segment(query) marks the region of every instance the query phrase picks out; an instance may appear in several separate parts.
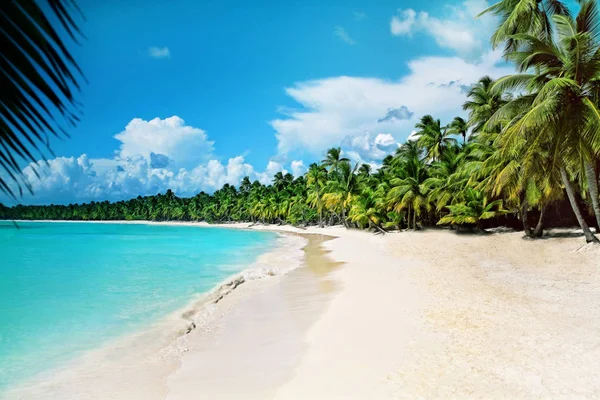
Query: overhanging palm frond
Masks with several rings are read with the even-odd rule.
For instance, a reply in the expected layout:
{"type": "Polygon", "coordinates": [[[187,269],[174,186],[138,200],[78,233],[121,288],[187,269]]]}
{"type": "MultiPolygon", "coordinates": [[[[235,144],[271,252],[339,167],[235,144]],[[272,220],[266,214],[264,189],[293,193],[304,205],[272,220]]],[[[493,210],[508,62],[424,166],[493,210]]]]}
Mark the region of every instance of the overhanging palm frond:
{"type": "MultiPolygon", "coordinates": [[[[0,168],[6,175],[0,173],[0,190],[7,195],[16,199],[15,186],[22,195],[23,187],[32,190],[22,172],[24,164],[36,162],[40,158],[44,160],[47,152],[52,153],[49,142],[49,134],[58,137],[68,137],[63,125],[76,125],[81,114],[80,107],[74,96],[80,89],[80,81],[85,79],[82,72],[55,29],[36,1],[32,0],[8,0],[0,2],[0,41],[2,45],[0,61],[0,138],[0,168]]],[[[77,41],[76,36],[82,36],[72,16],[81,13],[74,0],[47,0],[48,8],[72,40],[77,41]]]]}

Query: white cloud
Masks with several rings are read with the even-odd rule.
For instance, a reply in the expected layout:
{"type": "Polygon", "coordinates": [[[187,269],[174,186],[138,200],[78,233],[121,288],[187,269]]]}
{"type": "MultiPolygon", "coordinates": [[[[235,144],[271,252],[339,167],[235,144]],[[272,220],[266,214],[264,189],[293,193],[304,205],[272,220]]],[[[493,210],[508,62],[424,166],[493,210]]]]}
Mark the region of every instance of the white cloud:
{"type": "Polygon", "coordinates": [[[334,31],[334,35],[346,43],[350,45],[355,45],[357,42],[349,36],[345,29],[339,26],[337,26],[334,31]]]}
{"type": "Polygon", "coordinates": [[[274,160],[270,160],[267,165],[264,172],[257,174],[259,180],[262,184],[267,185],[272,183],[273,176],[278,172],[283,172],[281,173],[285,174],[289,171],[283,168],[282,164],[274,160]]]}
{"type": "Polygon", "coordinates": [[[418,140],[417,131],[415,130],[413,130],[407,138],[407,141],[414,141],[418,140]]]}
{"type": "Polygon", "coordinates": [[[140,155],[150,158],[151,153],[164,155],[178,166],[187,167],[194,166],[212,156],[214,142],[208,140],[206,133],[201,129],[185,125],[185,121],[177,116],[164,119],[156,118],[148,121],[138,118],[131,120],[123,131],[114,136],[121,144],[117,155],[124,159],[131,156],[140,155]]]}
{"type": "Polygon", "coordinates": [[[23,170],[35,193],[34,197],[27,195],[21,200],[25,204],[64,204],[79,202],[128,199],[141,195],[151,195],[171,189],[179,196],[191,196],[201,191],[212,192],[227,183],[237,186],[244,176],[249,176],[253,180],[257,179],[265,183],[270,183],[273,175],[280,170],[286,172],[280,164],[274,161],[269,162],[264,172],[258,172],[240,156],[230,158],[225,164],[212,156],[213,144],[202,129],[186,125],[181,118],[175,116],[170,118],[147,121],[140,119],[133,119],[123,131],[115,136],[121,143],[113,158],[90,159],[86,154],[76,157],[59,157],[49,160],[47,164],[42,161],[29,165],[23,170]],[[41,175],[39,180],[35,175],[31,166],[35,166],[41,175]]]}
{"type": "Polygon", "coordinates": [[[478,19],[474,17],[489,6],[486,0],[467,0],[457,7],[446,7],[451,11],[447,18],[437,18],[424,11],[418,12],[412,9],[399,10],[399,16],[393,16],[390,23],[390,30],[393,36],[409,36],[418,31],[430,35],[440,47],[450,49],[462,56],[473,59],[478,57],[484,52],[495,25],[493,17],[487,15],[478,19]]]}
{"type": "Polygon", "coordinates": [[[394,152],[400,146],[397,141],[390,133],[381,133],[374,135],[367,131],[361,134],[346,137],[341,144],[343,151],[352,161],[360,163],[371,163],[382,160],[385,156],[394,152]]]}
{"type": "Polygon", "coordinates": [[[399,10],[400,16],[392,16],[390,23],[390,30],[393,36],[410,35],[415,24],[416,20],[416,12],[410,8],[405,10],[399,10]]]}
{"type": "Polygon", "coordinates": [[[292,87],[286,89],[286,93],[304,108],[293,111],[287,110],[285,116],[270,122],[276,133],[279,154],[285,154],[297,150],[305,151],[318,156],[328,147],[339,145],[349,137],[364,136],[364,131],[389,134],[400,143],[408,137],[417,119],[426,114],[431,114],[445,121],[464,114],[462,107],[468,87],[484,75],[499,77],[513,72],[509,67],[496,65],[501,59],[501,53],[491,51],[479,62],[469,62],[457,57],[426,57],[409,61],[409,74],[396,81],[373,78],[342,76],[298,83],[292,87]],[[391,110],[405,110],[410,111],[401,115],[409,118],[385,118],[391,110]]]}
{"type": "Polygon", "coordinates": [[[298,177],[304,174],[305,173],[307,169],[302,160],[295,160],[291,162],[291,170],[294,177],[298,177]]]}
{"type": "Polygon", "coordinates": [[[153,46],[148,48],[148,53],[151,57],[156,58],[170,58],[171,56],[170,51],[168,47],[155,47],[153,46]]]}

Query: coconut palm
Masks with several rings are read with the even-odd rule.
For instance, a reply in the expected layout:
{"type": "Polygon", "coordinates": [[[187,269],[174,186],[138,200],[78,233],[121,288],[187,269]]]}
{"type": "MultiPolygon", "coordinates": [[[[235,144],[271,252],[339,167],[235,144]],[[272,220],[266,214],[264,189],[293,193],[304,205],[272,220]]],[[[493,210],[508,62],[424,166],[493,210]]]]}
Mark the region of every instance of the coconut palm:
{"type": "Polygon", "coordinates": [[[316,208],[319,214],[319,223],[320,227],[323,227],[323,200],[324,190],[327,180],[327,172],[323,166],[315,163],[310,165],[306,175],[307,189],[308,187],[307,196],[307,203],[316,208]]]}
{"type": "MultiPolygon", "coordinates": [[[[477,134],[483,131],[484,126],[496,112],[498,109],[506,103],[506,98],[500,91],[491,89],[494,82],[489,76],[484,76],[470,89],[467,95],[468,99],[462,106],[464,110],[469,112],[468,124],[473,133],[477,134]]],[[[498,127],[490,127],[490,131],[496,131],[498,127]]]]}
{"type": "Polygon", "coordinates": [[[331,148],[327,151],[326,158],[322,160],[323,166],[328,167],[333,173],[337,173],[339,165],[343,162],[348,162],[349,159],[341,156],[341,147],[331,148]]]}
{"type": "Polygon", "coordinates": [[[346,225],[346,212],[352,203],[354,195],[356,194],[358,190],[359,180],[356,172],[358,168],[358,163],[353,168],[349,162],[341,162],[338,167],[339,169],[337,177],[328,181],[325,188],[324,187],[326,193],[323,196],[323,200],[326,207],[337,212],[341,213],[341,220],[344,225],[346,225]]]}
{"type": "Polygon", "coordinates": [[[452,122],[448,125],[448,133],[451,134],[460,134],[463,138],[463,145],[466,145],[466,136],[468,129],[468,123],[461,117],[455,117],[452,122]]]}
{"type": "Polygon", "coordinates": [[[414,127],[418,130],[414,135],[418,138],[417,143],[426,150],[427,158],[434,161],[439,160],[442,154],[446,148],[455,144],[456,140],[448,136],[452,133],[450,133],[447,126],[442,126],[439,119],[435,119],[430,115],[424,115],[421,119],[414,127]]]}
{"type": "Polygon", "coordinates": [[[430,209],[430,204],[427,197],[429,189],[425,183],[428,177],[428,173],[426,164],[418,155],[413,153],[412,144],[398,150],[395,160],[393,173],[395,177],[390,180],[390,187],[387,193],[385,201],[388,210],[400,213],[407,209],[407,220],[410,228],[412,212],[412,225],[413,229],[417,229],[417,220],[421,215],[424,210],[430,209]]]}
{"type": "Polygon", "coordinates": [[[545,147],[555,148],[553,163],[559,171],[571,205],[588,241],[598,242],[587,226],[577,203],[571,178],[578,168],[577,164],[583,164],[594,213],[600,226],[600,206],[598,198],[598,183],[593,163],[600,154],[600,111],[595,95],[600,74],[600,47],[598,43],[600,32],[597,22],[598,13],[595,1],[584,1],[577,19],[562,15],[552,17],[557,29],[556,39],[542,39],[529,34],[520,34],[521,50],[507,53],[507,58],[515,63],[519,73],[502,78],[493,85],[498,90],[526,90],[530,95],[515,99],[505,105],[491,118],[489,123],[514,116],[502,131],[502,152],[514,152],[524,138],[529,138],[528,149],[524,156],[524,161],[535,156],[545,147]]]}
{"type": "Polygon", "coordinates": [[[362,228],[373,228],[384,234],[385,232],[381,225],[381,221],[383,220],[383,215],[381,211],[380,201],[375,193],[370,189],[366,189],[357,197],[350,211],[349,216],[351,221],[358,224],[362,228]]]}
{"type": "Polygon", "coordinates": [[[502,208],[502,200],[488,201],[487,197],[481,192],[470,188],[466,188],[464,196],[466,201],[448,206],[450,213],[439,220],[438,225],[448,225],[446,224],[474,226],[479,230],[483,230],[482,223],[483,220],[492,218],[509,212],[502,208]]]}
{"type": "Polygon", "coordinates": [[[512,51],[517,50],[520,42],[516,34],[523,33],[529,33],[537,37],[544,39],[550,39],[554,29],[550,19],[554,16],[569,16],[570,12],[564,1],[556,0],[502,0],[480,13],[479,16],[490,13],[500,18],[500,24],[491,38],[491,43],[494,49],[504,43],[506,51],[512,51]]]}
{"type": "MultiPolygon", "coordinates": [[[[74,126],[81,114],[76,95],[84,78],[80,69],[50,20],[56,21],[74,42],[81,33],[73,18],[81,13],[74,0],[48,0],[48,10],[51,15],[46,15],[35,0],[0,1],[0,41],[2,45],[2,56],[0,60],[0,116],[0,167],[8,176],[0,175],[0,191],[16,199],[15,185],[21,195],[24,187],[31,192],[31,187],[21,172],[25,163],[34,163],[40,158],[45,159],[45,154],[50,153],[49,135],[67,137],[65,126],[74,126]]],[[[36,165],[32,165],[35,174],[39,176],[36,165]]]]}

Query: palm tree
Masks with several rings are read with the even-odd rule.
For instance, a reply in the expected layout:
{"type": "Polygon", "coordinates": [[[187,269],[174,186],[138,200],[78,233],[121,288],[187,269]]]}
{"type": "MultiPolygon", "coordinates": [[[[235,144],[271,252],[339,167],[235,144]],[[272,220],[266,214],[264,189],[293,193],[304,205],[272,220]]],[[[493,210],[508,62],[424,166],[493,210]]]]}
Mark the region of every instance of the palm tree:
{"type": "Polygon", "coordinates": [[[468,129],[468,124],[463,118],[459,117],[455,117],[452,122],[448,125],[448,133],[451,134],[460,134],[463,138],[463,146],[466,145],[466,136],[468,129]]]}
{"type": "Polygon", "coordinates": [[[346,210],[349,208],[358,189],[358,176],[355,174],[359,164],[356,164],[353,169],[350,163],[346,161],[339,164],[338,169],[339,167],[338,175],[327,182],[323,199],[325,206],[337,212],[338,210],[341,214],[341,221],[347,228],[346,217],[346,210]]]}
{"type": "Polygon", "coordinates": [[[554,148],[553,163],[559,172],[573,210],[588,242],[599,242],[585,222],[576,200],[575,191],[571,179],[574,172],[583,164],[593,209],[599,226],[600,224],[600,206],[598,196],[598,183],[593,161],[600,155],[600,109],[597,102],[598,78],[600,74],[600,48],[598,41],[600,30],[596,22],[598,11],[595,1],[584,1],[577,19],[557,14],[553,19],[557,29],[556,39],[543,39],[527,34],[518,34],[521,45],[520,51],[507,52],[507,58],[515,63],[520,73],[502,78],[493,85],[499,90],[526,90],[531,94],[513,100],[504,106],[491,118],[490,123],[517,115],[502,129],[503,152],[514,152],[524,138],[531,137],[528,149],[524,155],[525,159],[534,157],[545,147],[554,148]]]}
{"type": "Polygon", "coordinates": [[[330,171],[337,173],[339,165],[343,162],[349,162],[349,158],[341,157],[341,147],[331,148],[327,151],[326,158],[322,162],[323,166],[330,167],[330,171]]]}
{"type": "Polygon", "coordinates": [[[490,13],[500,18],[500,24],[492,36],[491,41],[493,49],[504,43],[506,51],[516,51],[521,43],[517,34],[526,32],[542,39],[551,39],[553,32],[553,28],[551,20],[554,16],[569,16],[569,10],[563,1],[557,0],[501,0],[479,14],[479,16],[490,13]]]}
{"type": "Polygon", "coordinates": [[[446,148],[456,143],[455,139],[449,137],[450,133],[447,126],[442,126],[439,119],[435,119],[430,115],[424,115],[421,119],[415,126],[417,129],[415,136],[419,138],[417,142],[422,148],[426,149],[428,159],[434,161],[439,160],[442,154],[446,148]]]}
{"type": "Polygon", "coordinates": [[[385,230],[381,227],[381,223],[383,216],[380,210],[381,208],[376,195],[371,189],[365,189],[357,198],[350,211],[349,216],[351,221],[357,223],[362,228],[376,228],[380,233],[385,233],[385,230]]]}
{"type": "Polygon", "coordinates": [[[496,200],[491,202],[479,191],[469,188],[465,189],[465,201],[457,204],[448,206],[450,213],[439,220],[438,225],[452,224],[453,225],[473,225],[479,230],[483,230],[481,223],[483,220],[492,218],[509,212],[502,208],[502,200],[496,200]]]}
{"type": "Polygon", "coordinates": [[[306,174],[306,179],[308,191],[307,203],[316,208],[319,214],[319,223],[320,227],[323,227],[323,198],[324,190],[327,180],[327,172],[323,166],[312,162],[306,174]]]}
{"type": "Polygon", "coordinates": [[[414,153],[412,145],[403,145],[397,152],[394,165],[394,173],[395,177],[390,180],[390,188],[387,193],[385,202],[388,209],[395,212],[400,213],[406,209],[408,214],[407,221],[410,227],[412,211],[412,225],[413,229],[417,230],[417,218],[421,215],[423,210],[430,208],[430,204],[427,198],[427,194],[429,189],[425,183],[428,176],[427,167],[425,163],[418,155],[414,153]],[[410,158],[405,156],[410,154],[410,158]]]}
{"type": "MultiPolygon", "coordinates": [[[[21,195],[24,187],[31,193],[31,187],[21,172],[25,163],[34,163],[40,158],[45,159],[45,153],[51,153],[48,134],[58,137],[68,136],[63,125],[74,126],[81,114],[79,105],[74,94],[80,90],[80,81],[85,80],[80,69],[50,21],[55,19],[74,42],[81,34],[73,16],[81,13],[74,0],[47,0],[52,18],[46,16],[35,0],[0,1],[0,41],[2,45],[2,56],[0,62],[0,106],[0,168],[6,172],[7,177],[0,176],[0,191],[15,199],[17,194],[10,185],[15,185],[21,195]]],[[[39,177],[37,169],[32,165],[35,174],[39,177]]]]}
{"type": "MultiPolygon", "coordinates": [[[[468,124],[474,134],[482,132],[484,126],[496,112],[499,108],[505,104],[506,100],[504,95],[499,90],[491,90],[494,82],[489,76],[483,76],[469,91],[467,95],[468,99],[462,106],[464,110],[469,112],[468,124]]],[[[496,127],[491,127],[491,131],[497,131],[496,127]]]]}

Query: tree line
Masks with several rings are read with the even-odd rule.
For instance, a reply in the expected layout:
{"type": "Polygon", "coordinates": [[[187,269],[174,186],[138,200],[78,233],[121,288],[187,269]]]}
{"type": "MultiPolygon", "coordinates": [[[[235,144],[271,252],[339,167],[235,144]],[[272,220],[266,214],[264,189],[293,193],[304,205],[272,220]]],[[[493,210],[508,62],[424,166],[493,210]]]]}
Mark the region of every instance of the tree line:
{"type": "Polygon", "coordinates": [[[443,225],[479,229],[518,218],[526,235],[540,238],[551,214],[564,213],[567,205],[588,242],[599,242],[589,226],[600,226],[599,172],[600,166],[600,26],[596,0],[579,1],[579,12],[574,16],[561,1],[503,0],[483,12],[495,14],[501,22],[492,38],[493,47],[504,46],[504,57],[516,67],[516,73],[496,80],[484,76],[468,92],[463,108],[468,114],[467,120],[459,117],[445,125],[431,115],[423,116],[416,125],[415,135],[382,161],[382,166],[375,171],[367,164],[352,163],[339,148],[330,148],[321,162],[311,164],[303,177],[278,172],[269,186],[244,178],[238,188],[228,184],[211,195],[203,192],[191,198],[179,198],[172,192],[112,203],[106,202],[67,205],[0,207],[0,217],[14,219],[139,220],[181,220],[217,222],[240,221],[302,225],[322,225],[340,224],[383,232],[389,229],[418,229],[424,225],[443,225]],[[522,3],[532,3],[527,7],[516,7],[522,3]]]}

